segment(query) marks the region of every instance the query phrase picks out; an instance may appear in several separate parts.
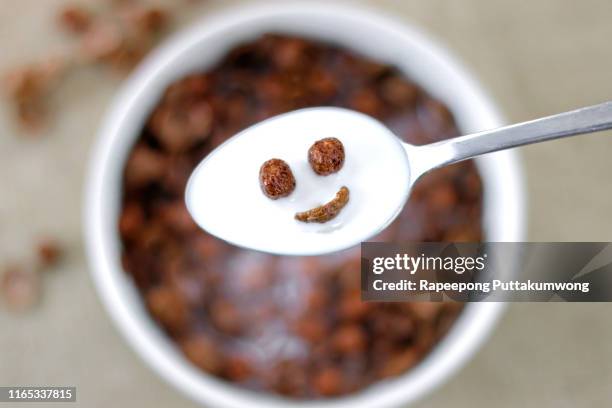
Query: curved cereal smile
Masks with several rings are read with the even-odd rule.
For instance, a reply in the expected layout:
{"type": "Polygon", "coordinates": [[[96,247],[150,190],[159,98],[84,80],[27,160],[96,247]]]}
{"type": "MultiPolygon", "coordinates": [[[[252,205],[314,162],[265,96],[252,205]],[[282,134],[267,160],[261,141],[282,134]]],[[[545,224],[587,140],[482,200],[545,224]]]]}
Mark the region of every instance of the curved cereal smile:
{"type": "Polygon", "coordinates": [[[299,221],[310,223],[311,222],[324,223],[336,217],[339,213],[349,201],[349,191],[347,187],[343,185],[332,200],[325,204],[303,212],[299,212],[295,214],[295,219],[299,221]]]}

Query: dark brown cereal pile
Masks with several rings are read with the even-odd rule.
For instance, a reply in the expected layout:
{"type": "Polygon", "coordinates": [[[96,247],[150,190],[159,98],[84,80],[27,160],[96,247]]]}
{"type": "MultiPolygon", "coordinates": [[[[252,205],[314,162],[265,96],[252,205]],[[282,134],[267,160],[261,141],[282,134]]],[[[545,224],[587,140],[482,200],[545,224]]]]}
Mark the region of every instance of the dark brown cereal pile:
{"type": "Polygon", "coordinates": [[[79,5],[66,5],[58,12],[57,24],[76,41],[72,46],[51,54],[39,61],[12,70],[6,74],[4,79],[7,96],[19,124],[26,130],[39,131],[44,128],[51,105],[51,98],[53,93],[71,73],[93,64],[109,66],[120,72],[128,71],[135,66],[156,43],[168,25],[170,14],[165,10],[141,0],[109,0],[90,9],[79,5]]]}
{"type": "MultiPolygon", "coordinates": [[[[329,397],[354,392],[384,378],[396,376],[418,364],[452,324],[461,308],[455,304],[363,303],[360,299],[359,248],[321,257],[278,257],[232,247],[199,230],[188,214],[183,201],[185,183],[194,166],[224,140],[248,126],[276,114],[311,106],[339,106],[359,110],[384,121],[400,138],[419,145],[458,135],[451,112],[395,69],[334,46],[291,37],[267,35],[254,42],[234,48],[212,71],[190,75],[170,86],[142,132],[127,163],[119,228],[123,244],[123,264],[141,291],[149,311],[193,363],[209,373],[251,389],[269,391],[297,398],[329,397]]],[[[481,217],[482,194],[481,181],[473,163],[468,161],[430,173],[415,186],[411,199],[398,219],[377,238],[388,241],[477,241],[482,238],[481,217]]]]}

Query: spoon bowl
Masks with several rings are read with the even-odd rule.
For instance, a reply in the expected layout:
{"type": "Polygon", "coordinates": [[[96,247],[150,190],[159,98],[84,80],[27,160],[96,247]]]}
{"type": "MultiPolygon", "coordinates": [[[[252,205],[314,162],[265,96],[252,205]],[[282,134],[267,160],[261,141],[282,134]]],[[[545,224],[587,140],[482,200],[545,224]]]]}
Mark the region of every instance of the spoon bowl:
{"type": "Polygon", "coordinates": [[[197,224],[209,233],[235,245],[261,251],[286,255],[316,255],[338,251],[358,244],[384,229],[402,209],[409,193],[411,184],[410,168],[402,142],[382,123],[364,114],[341,108],[324,107],[299,110],[268,119],[246,129],[222,144],[204,159],[193,172],[186,189],[186,206],[197,224]],[[296,178],[296,188],[288,197],[272,200],[262,193],[258,178],[260,165],[271,158],[283,159],[291,168],[296,178]],[[339,172],[326,176],[317,175],[309,166],[307,154],[309,147],[316,141],[326,137],[336,137],[343,142],[346,157],[344,165],[339,172]],[[304,223],[294,219],[295,213],[310,209],[330,201],[343,185],[350,190],[349,202],[336,217],[325,223],[304,223]]]}

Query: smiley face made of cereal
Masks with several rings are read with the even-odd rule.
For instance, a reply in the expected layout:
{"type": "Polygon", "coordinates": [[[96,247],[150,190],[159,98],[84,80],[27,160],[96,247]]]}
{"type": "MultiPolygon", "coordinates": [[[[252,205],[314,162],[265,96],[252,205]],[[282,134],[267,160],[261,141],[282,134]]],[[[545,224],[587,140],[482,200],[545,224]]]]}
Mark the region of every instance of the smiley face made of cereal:
{"type": "MultiPolygon", "coordinates": [[[[275,200],[279,198],[289,196],[295,188],[296,181],[290,166],[283,160],[274,158],[263,163],[259,173],[260,185],[263,193],[269,198],[275,200]]],[[[325,138],[315,142],[308,151],[308,161],[313,171],[318,175],[325,176],[338,172],[342,168],[345,158],[344,146],[338,138],[325,138]]],[[[343,185],[331,201],[306,211],[295,213],[295,219],[302,222],[308,222],[325,223],[336,217],[349,201],[349,189],[343,185]]]]}

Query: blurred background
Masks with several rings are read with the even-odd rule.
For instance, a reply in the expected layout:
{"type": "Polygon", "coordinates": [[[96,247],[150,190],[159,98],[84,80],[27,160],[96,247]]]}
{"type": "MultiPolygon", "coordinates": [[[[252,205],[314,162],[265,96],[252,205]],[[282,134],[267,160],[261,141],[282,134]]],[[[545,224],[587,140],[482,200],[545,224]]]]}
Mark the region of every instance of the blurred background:
{"type": "MultiPolygon", "coordinates": [[[[25,125],[16,119],[10,97],[0,100],[0,267],[13,261],[30,263],[41,242],[51,237],[62,247],[63,260],[44,274],[35,307],[21,312],[11,311],[4,303],[0,308],[0,385],[56,384],[77,386],[79,405],[90,407],[123,406],[195,407],[193,403],[164,383],[128,348],[100,304],[88,274],[81,233],[82,192],[88,153],[105,110],[129,69],[91,65],[74,72],[50,97],[50,111],[41,130],[33,132],[26,127],[40,125],[28,115],[25,125]]],[[[423,29],[452,51],[479,79],[510,123],[526,120],[612,99],[612,52],[610,48],[612,5],[608,0],[466,1],[452,2],[443,0],[411,1],[353,1],[354,5],[364,3],[423,29]]],[[[422,407],[527,406],[606,406],[612,399],[612,327],[609,323],[610,304],[553,304],[512,304],[490,340],[456,377],[416,406],[422,407]]],[[[529,198],[529,239],[533,241],[611,241],[612,169],[612,134],[607,132],[522,148],[529,198]]],[[[57,15],[66,5],[65,0],[22,0],[17,4],[5,1],[0,6],[0,73],[9,73],[73,44],[69,34],[57,28],[57,15]]],[[[249,1],[152,1],[170,11],[169,33],[213,11],[249,1]]],[[[80,2],[98,8],[103,0],[80,2]]]]}

